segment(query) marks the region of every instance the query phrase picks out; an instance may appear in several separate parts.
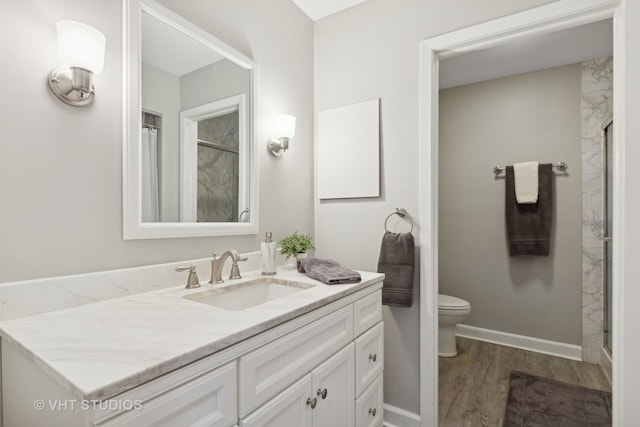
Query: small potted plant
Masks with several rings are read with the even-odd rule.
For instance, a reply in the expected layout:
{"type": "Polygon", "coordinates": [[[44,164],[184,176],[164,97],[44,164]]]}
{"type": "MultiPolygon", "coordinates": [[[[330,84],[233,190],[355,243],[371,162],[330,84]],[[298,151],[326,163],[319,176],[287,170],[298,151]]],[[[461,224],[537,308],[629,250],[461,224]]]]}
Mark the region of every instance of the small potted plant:
{"type": "Polygon", "coordinates": [[[297,259],[305,254],[309,250],[315,249],[313,244],[311,234],[303,235],[295,231],[295,232],[279,241],[281,248],[281,252],[287,260],[292,257],[294,258],[294,263],[297,263],[297,259]]]}

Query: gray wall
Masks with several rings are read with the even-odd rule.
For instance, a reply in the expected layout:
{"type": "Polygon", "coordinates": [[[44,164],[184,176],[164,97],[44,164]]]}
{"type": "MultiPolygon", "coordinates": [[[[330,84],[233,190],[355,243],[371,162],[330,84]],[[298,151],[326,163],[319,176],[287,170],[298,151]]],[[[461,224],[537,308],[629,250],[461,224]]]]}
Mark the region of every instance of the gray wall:
{"type": "Polygon", "coordinates": [[[201,2],[197,0],[160,0],[163,4],[254,59],[259,65],[259,109],[258,154],[262,186],[260,193],[260,234],[256,236],[122,241],[122,46],[121,2],[98,0],[26,0],[13,3],[0,14],[0,26],[5,34],[11,34],[11,42],[0,45],[0,56],[8,59],[0,80],[2,124],[0,128],[0,181],[2,188],[0,215],[0,282],[95,271],[198,258],[230,248],[245,251],[257,250],[262,231],[270,230],[278,238],[296,229],[309,232],[313,226],[312,180],[313,60],[313,24],[290,0],[262,0],[201,2]],[[95,103],[88,108],[74,108],[60,102],[48,89],[46,79],[50,70],[59,65],[55,23],[63,19],[77,20],[100,29],[108,39],[104,71],[94,79],[97,92],[95,103]],[[265,146],[272,129],[272,118],[285,111],[298,117],[296,136],[291,142],[291,149],[280,159],[270,158],[265,146]]]}
{"type": "Polygon", "coordinates": [[[472,307],[471,315],[464,323],[468,325],[565,343],[582,345],[581,224],[581,64],[575,64],[440,91],[439,211],[439,292],[467,299],[472,307]],[[554,207],[550,256],[546,257],[510,257],[508,253],[504,209],[505,174],[496,179],[492,171],[494,166],[531,160],[546,163],[564,161],[569,164],[568,175],[556,174],[554,183],[554,207]]]}
{"type": "MultiPolygon", "coordinates": [[[[317,111],[381,97],[381,198],[316,202],[316,244],[319,256],[329,256],[352,268],[375,270],[385,217],[397,207],[405,207],[416,219],[418,215],[418,198],[419,42],[423,39],[550,2],[546,0],[526,0],[515,2],[508,0],[477,1],[471,0],[407,0],[400,2],[392,0],[371,0],[319,21],[315,24],[315,99],[317,111]]],[[[416,280],[416,297],[412,308],[385,308],[385,402],[415,413],[419,412],[419,309],[416,280]]],[[[408,230],[404,224],[399,224],[397,230],[408,230]]]]}
{"type": "Polygon", "coordinates": [[[250,92],[250,72],[228,60],[224,59],[186,74],[180,77],[181,102],[180,106],[182,111],[202,105],[221,99],[241,94],[245,94],[245,101],[249,106],[251,101],[250,92]]]}
{"type": "Polygon", "coordinates": [[[142,81],[141,90],[142,108],[162,114],[161,143],[159,152],[161,161],[160,171],[161,217],[162,222],[179,222],[179,140],[180,136],[179,127],[180,99],[180,79],[176,76],[154,67],[146,64],[142,64],[142,81]]]}

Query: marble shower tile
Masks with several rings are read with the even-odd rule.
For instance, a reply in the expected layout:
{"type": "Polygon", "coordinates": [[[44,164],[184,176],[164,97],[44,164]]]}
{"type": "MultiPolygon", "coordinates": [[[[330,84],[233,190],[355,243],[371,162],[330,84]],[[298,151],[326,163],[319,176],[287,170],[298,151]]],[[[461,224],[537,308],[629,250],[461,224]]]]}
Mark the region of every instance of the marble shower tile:
{"type": "Polygon", "coordinates": [[[599,238],[603,233],[604,216],[603,209],[603,137],[602,124],[612,116],[613,101],[612,96],[613,80],[612,57],[589,60],[582,64],[582,213],[582,333],[583,361],[599,364],[603,339],[603,299],[604,261],[603,242],[599,238]]]}

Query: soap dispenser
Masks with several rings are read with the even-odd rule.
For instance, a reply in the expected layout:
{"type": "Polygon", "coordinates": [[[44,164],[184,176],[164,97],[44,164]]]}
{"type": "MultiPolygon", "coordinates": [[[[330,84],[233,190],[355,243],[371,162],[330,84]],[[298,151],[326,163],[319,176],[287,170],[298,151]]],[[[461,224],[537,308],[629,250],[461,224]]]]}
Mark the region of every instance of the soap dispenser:
{"type": "Polygon", "coordinates": [[[272,241],[272,232],[265,232],[265,242],[261,242],[262,268],[262,275],[276,275],[276,243],[272,241]]]}

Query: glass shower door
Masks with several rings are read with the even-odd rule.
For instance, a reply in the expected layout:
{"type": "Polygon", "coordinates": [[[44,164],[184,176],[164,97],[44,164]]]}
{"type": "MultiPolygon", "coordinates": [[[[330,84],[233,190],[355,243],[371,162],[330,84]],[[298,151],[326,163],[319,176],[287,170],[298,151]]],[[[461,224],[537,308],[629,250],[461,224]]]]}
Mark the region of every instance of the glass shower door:
{"type": "Polygon", "coordinates": [[[611,355],[612,351],[612,255],[612,242],[611,238],[612,234],[613,220],[612,208],[613,204],[613,123],[610,123],[605,129],[605,136],[604,140],[605,146],[605,171],[604,224],[603,236],[604,246],[604,304],[604,345],[611,355]]]}

